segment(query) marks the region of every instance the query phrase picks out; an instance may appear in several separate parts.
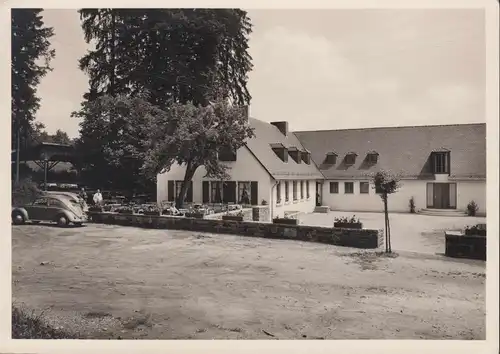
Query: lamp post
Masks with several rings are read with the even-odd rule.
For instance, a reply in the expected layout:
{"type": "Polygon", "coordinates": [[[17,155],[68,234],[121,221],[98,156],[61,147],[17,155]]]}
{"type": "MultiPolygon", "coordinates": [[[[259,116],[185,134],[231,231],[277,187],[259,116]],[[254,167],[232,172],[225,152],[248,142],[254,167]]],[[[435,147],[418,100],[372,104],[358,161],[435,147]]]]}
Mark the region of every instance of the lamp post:
{"type": "Polygon", "coordinates": [[[42,155],[44,162],[44,190],[47,191],[47,175],[48,161],[48,157],[46,153],[43,153],[42,155]]]}

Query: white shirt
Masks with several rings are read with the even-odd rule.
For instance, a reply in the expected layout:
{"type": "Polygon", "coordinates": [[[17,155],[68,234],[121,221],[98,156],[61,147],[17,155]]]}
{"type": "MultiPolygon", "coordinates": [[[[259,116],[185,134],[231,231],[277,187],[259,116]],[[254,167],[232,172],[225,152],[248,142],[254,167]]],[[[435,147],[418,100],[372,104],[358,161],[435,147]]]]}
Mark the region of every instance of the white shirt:
{"type": "Polygon", "coordinates": [[[101,193],[98,192],[94,194],[93,199],[94,203],[97,203],[95,204],[102,202],[103,198],[101,193]]]}

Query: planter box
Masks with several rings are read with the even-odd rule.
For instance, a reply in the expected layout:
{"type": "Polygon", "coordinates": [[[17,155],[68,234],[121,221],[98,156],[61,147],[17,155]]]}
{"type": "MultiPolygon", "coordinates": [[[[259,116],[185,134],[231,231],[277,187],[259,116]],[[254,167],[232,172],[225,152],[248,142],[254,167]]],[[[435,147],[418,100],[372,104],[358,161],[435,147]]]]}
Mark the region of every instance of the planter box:
{"type": "Polygon", "coordinates": [[[274,220],[273,218],[273,223],[276,224],[297,225],[298,225],[298,220],[296,219],[291,219],[279,218],[275,218],[274,220]]]}
{"type": "Polygon", "coordinates": [[[103,212],[103,208],[100,207],[96,208],[98,207],[90,207],[88,211],[91,212],[103,212]]]}
{"type": "Polygon", "coordinates": [[[204,218],[204,214],[202,213],[198,213],[186,212],[185,215],[185,217],[191,218],[195,218],[202,219],[204,218]]]}
{"type": "Polygon", "coordinates": [[[334,227],[337,228],[356,229],[361,229],[363,228],[363,224],[361,223],[348,223],[338,222],[334,222],[334,227]]]}
{"type": "Polygon", "coordinates": [[[449,257],[474,259],[486,261],[486,237],[480,236],[468,236],[450,232],[445,234],[445,255],[449,257]]]}
{"type": "Polygon", "coordinates": [[[128,214],[132,215],[133,214],[133,210],[121,210],[117,211],[117,213],[122,214],[128,214]]]}
{"type": "Polygon", "coordinates": [[[486,229],[476,229],[474,230],[465,230],[465,235],[468,236],[481,236],[486,237],[486,229]]]}
{"type": "Polygon", "coordinates": [[[243,221],[243,216],[231,215],[223,215],[222,218],[222,220],[237,221],[243,221]]]}

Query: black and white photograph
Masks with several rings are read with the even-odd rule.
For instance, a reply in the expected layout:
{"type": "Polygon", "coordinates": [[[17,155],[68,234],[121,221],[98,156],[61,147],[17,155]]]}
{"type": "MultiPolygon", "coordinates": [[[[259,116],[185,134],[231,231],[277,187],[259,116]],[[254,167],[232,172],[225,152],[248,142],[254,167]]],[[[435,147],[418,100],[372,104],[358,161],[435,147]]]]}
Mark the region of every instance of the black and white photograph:
{"type": "Polygon", "coordinates": [[[487,293],[487,282],[498,291],[498,259],[498,198],[498,156],[498,118],[488,113],[498,108],[498,95],[491,100],[489,80],[498,73],[498,35],[487,30],[496,1],[461,7],[254,8],[248,6],[160,8],[137,2],[134,7],[110,1],[111,8],[84,7],[85,2],[75,2],[74,8],[20,7],[8,0],[11,22],[10,44],[11,152],[10,264],[11,344],[19,340],[314,340],[427,340],[480,342],[498,351],[498,313],[487,311],[487,301],[499,303],[487,293]],[[492,68],[487,42],[492,34],[497,40],[492,68]]]}

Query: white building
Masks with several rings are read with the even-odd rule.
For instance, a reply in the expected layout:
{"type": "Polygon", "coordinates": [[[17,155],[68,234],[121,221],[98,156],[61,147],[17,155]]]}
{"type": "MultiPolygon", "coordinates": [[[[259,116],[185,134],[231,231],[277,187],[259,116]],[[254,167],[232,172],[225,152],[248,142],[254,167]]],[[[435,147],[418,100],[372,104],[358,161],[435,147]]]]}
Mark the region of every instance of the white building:
{"type": "MultiPolygon", "coordinates": [[[[288,132],[288,122],[267,123],[249,117],[249,121],[256,135],[234,154],[224,154],[219,157],[231,167],[229,181],[222,182],[204,178],[206,171],[200,167],[196,172],[186,197],[186,202],[205,203],[230,202],[241,203],[246,194],[251,205],[262,204],[263,200],[269,204],[272,217],[283,216],[285,212],[312,212],[317,202],[317,193],[321,204],[337,211],[382,211],[383,207],[380,198],[375,192],[367,175],[382,169],[403,174],[402,187],[389,198],[389,210],[397,212],[408,212],[410,197],[414,199],[417,211],[423,209],[436,209],[465,211],[468,203],[473,200],[478,204],[480,214],[486,214],[486,124],[475,124],[357,129],[318,131],[288,132]]],[[[174,201],[184,177],[185,167],[174,165],[169,172],[158,176],[157,200],[174,201]]]]}
{"type": "MultiPolygon", "coordinates": [[[[235,154],[227,153],[219,155],[220,160],[230,166],[230,180],[222,182],[203,177],[207,174],[205,169],[201,167],[196,171],[186,197],[186,202],[203,203],[212,203],[227,202],[247,204],[244,199],[246,194],[251,205],[267,203],[270,207],[270,213],[272,217],[283,216],[285,212],[313,212],[316,202],[317,186],[324,178],[310,158],[310,153],[305,150],[294,134],[288,131],[288,122],[267,123],[250,117],[249,122],[256,136],[247,141],[235,154]]],[[[180,190],[185,171],[184,166],[174,165],[169,172],[157,176],[157,201],[174,201],[180,190]]]]}
{"type": "Polygon", "coordinates": [[[479,214],[486,214],[486,124],[453,125],[397,127],[295,132],[296,135],[304,146],[311,151],[312,156],[325,178],[323,189],[322,202],[333,210],[346,211],[382,211],[382,204],[380,198],[375,192],[367,175],[382,169],[402,174],[401,188],[389,198],[389,210],[399,212],[408,212],[410,198],[414,198],[417,211],[423,209],[438,209],[464,212],[472,199],[479,207],[479,214]]]}

